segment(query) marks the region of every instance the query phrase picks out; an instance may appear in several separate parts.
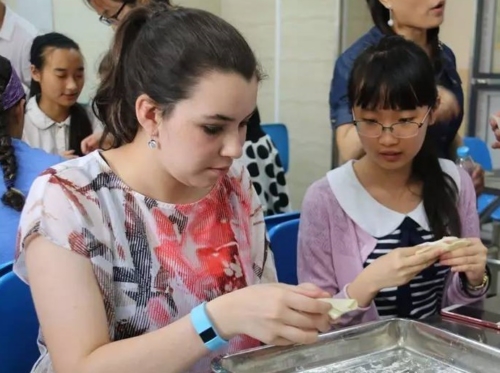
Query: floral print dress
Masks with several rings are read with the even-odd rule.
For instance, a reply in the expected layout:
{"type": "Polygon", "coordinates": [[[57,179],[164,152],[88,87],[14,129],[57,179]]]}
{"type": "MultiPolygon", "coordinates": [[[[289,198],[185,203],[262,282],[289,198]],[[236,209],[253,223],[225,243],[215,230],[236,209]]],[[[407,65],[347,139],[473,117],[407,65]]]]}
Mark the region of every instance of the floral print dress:
{"type": "MultiPolygon", "coordinates": [[[[222,177],[207,196],[195,203],[180,205],[167,204],[144,196],[130,189],[109,167],[98,150],[84,157],[66,162],[49,169],[36,179],[31,189],[21,219],[15,272],[27,282],[24,254],[26,240],[34,235],[41,235],[57,245],[86,257],[92,264],[106,310],[110,340],[116,341],[144,334],[159,329],[187,315],[195,305],[249,285],[276,281],[274,262],[267,242],[262,208],[244,165],[235,162],[227,175],[222,177]]],[[[216,356],[258,346],[260,342],[243,335],[235,338],[222,350],[207,356],[192,367],[189,372],[210,372],[210,361],[216,356]]],[[[39,341],[41,356],[32,372],[53,373],[53,367],[42,336],[40,332],[39,341]]]]}

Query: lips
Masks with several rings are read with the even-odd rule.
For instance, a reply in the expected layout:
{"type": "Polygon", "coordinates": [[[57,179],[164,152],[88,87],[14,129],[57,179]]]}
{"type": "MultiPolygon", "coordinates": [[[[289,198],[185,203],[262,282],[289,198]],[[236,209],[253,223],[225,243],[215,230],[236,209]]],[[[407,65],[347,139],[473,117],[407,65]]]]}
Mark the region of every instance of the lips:
{"type": "Polygon", "coordinates": [[[432,10],[436,10],[441,9],[444,7],[445,3],[445,1],[440,1],[437,5],[431,8],[432,10]]]}
{"type": "Polygon", "coordinates": [[[379,153],[381,158],[388,162],[396,162],[400,160],[402,155],[402,152],[392,151],[384,151],[379,153]]]}
{"type": "Polygon", "coordinates": [[[399,155],[403,152],[391,151],[383,151],[385,152],[380,152],[381,155],[388,156],[392,156],[399,155]]]}

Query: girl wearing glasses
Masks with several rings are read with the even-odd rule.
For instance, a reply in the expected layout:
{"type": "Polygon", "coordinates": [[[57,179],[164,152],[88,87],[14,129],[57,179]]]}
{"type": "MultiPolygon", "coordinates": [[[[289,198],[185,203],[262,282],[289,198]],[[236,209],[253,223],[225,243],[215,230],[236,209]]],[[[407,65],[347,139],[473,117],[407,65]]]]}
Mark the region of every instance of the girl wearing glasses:
{"type": "MultiPolygon", "coordinates": [[[[434,123],[428,130],[432,140],[435,144],[439,157],[455,160],[456,147],[463,141],[458,133],[463,117],[463,92],[453,51],[439,40],[439,28],[444,19],[446,0],[366,0],[374,22],[374,27],[361,37],[340,56],[336,62],[329,97],[331,122],[336,134],[336,140],[341,162],[353,159],[360,159],[363,151],[358,134],[352,123],[353,118],[348,101],[347,89],[348,79],[355,59],[367,46],[374,45],[385,35],[400,35],[414,42],[423,48],[431,59],[433,65],[440,102],[434,113],[434,123]]],[[[476,191],[478,196],[484,187],[484,172],[478,164],[472,175],[476,191]]]]}
{"type": "Polygon", "coordinates": [[[358,302],[359,308],[342,319],[340,324],[345,325],[389,317],[403,317],[421,319],[438,313],[443,305],[469,302],[484,296],[487,290],[489,279],[486,268],[486,250],[479,238],[479,225],[473,185],[470,177],[449,160],[439,159],[430,143],[428,128],[433,123],[436,108],[439,104],[433,67],[429,58],[419,46],[398,36],[389,36],[368,48],[355,60],[348,84],[348,96],[356,129],[364,151],[360,160],[348,162],[342,166],[329,172],[326,177],[314,183],[308,190],[304,199],[300,225],[298,249],[298,276],[300,281],[309,281],[333,294],[335,298],[352,298],[358,302]],[[440,239],[445,236],[465,237],[470,240],[469,246],[449,253],[437,248],[422,254],[416,254],[420,244],[440,239]]]}

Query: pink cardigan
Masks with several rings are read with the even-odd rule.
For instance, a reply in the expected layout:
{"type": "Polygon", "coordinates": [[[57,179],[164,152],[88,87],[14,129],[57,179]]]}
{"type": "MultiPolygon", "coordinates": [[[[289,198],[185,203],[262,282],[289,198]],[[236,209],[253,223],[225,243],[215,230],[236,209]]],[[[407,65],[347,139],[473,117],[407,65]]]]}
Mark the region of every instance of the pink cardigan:
{"type": "MultiPolygon", "coordinates": [[[[344,212],[336,198],[329,184],[328,177],[324,177],[310,186],[304,198],[301,214],[298,241],[298,276],[299,282],[311,282],[333,295],[334,298],[347,298],[345,290],[348,284],[352,282],[363,269],[363,264],[376,245],[377,240],[363,230],[344,212]]],[[[459,211],[462,228],[462,236],[470,238],[479,236],[480,231],[478,214],[476,208],[476,197],[471,177],[459,168],[461,184],[459,188],[459,211]]],[[[458,274],[449,274],[443,294],[443,307],[448,305],[469,303],[479,299],[470,297],[461,290],[458,274]]],[[[339,325],[344,326],[376,320],[380,318],[373,302],[370,306],[348,313],[340,320],[339,325]]]]}

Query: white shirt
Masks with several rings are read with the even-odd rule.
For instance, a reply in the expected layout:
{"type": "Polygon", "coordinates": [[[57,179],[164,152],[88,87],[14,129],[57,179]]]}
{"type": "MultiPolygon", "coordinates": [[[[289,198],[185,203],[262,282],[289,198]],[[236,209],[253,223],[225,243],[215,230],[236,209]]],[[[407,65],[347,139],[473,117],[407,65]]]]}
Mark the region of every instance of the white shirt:
{"type": "MultiPolygon", "coordinates": [[[[60,154],[64,151],[69,150],[69,134],[70,130],[71,116],[69,116],[62,122],[58,123],[46,115],[40,108],[37,102],[36,97],[32,97],[27,104],[24,123],[23,140],[33,147],[42,149],[49,153],[56,154],[60,154]]],[[[87,110],[94,131],[102,131],[102,126],[92,114],[90,110],[87,110]]]]}
{"type": "Polygon", "coordinates": [[[3,24],[0,30],[0,54],[6,58],[9,59],[14,69],[18,74],[26,89],[30,86],[31,78],[30,65],[30,51],[33,40],[38,34],[38,30],[31,23],[14,12],[6,6],[6,10],[3,24]]]}

